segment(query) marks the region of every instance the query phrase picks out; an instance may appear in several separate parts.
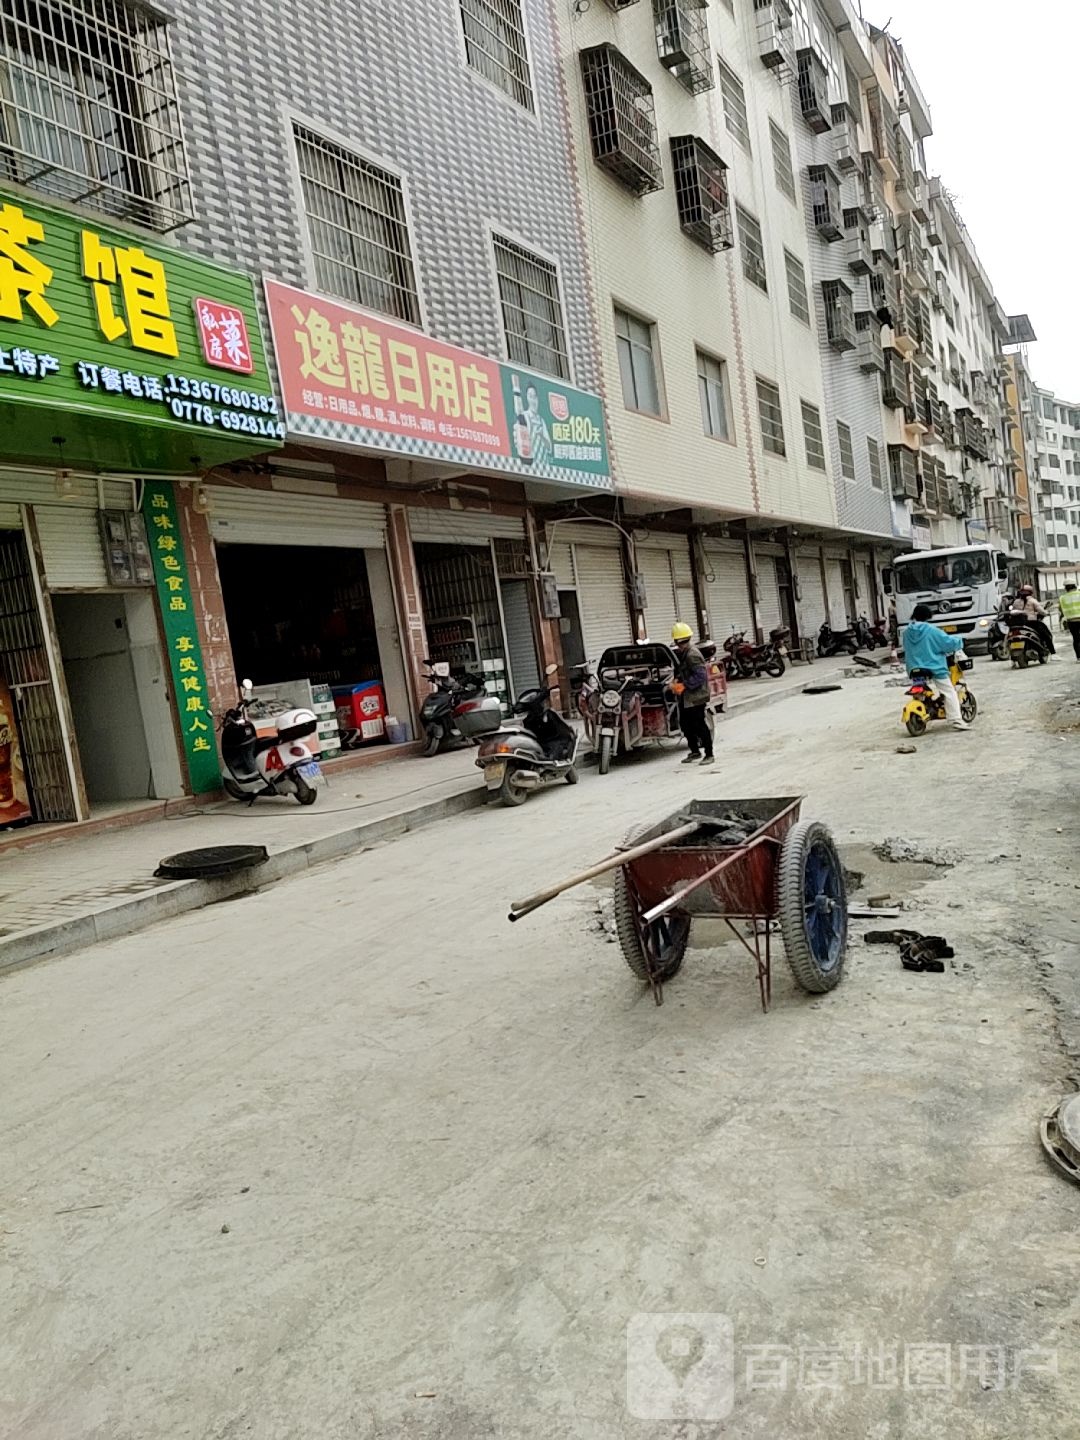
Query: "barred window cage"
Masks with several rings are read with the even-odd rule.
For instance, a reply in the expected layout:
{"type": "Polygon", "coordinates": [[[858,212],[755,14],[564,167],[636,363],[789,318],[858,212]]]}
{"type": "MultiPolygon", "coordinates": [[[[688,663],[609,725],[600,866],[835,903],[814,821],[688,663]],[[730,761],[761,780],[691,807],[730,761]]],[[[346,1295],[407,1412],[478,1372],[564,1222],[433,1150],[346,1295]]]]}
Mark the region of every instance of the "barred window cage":
{"type": "Polygon", "coordinates": [[[734,242],[725,162],[702,140],[694,136],[678,136],[671,139],[671,147],[676,197],[680,226],[686,234],[711,253],[733,248],[734,242]]]}
{"type": "Polygon", "coordinates": [[[873,271],[869,276],[871,299],[872,304],[882,324],[893,325],[899,308],[899,301],[896,282],[895,272],[887,268],[873,271]]]}
{"type": "Polygon", "coordinates": [[[855,314],[855,325],[857,340],[857,362],[863,373],[884,372],[885,367],[884,350],[881,338],[881,324],[875,313],[868,311],[860,311],[855,314]]]}
{"type": "Polygon", "coordinates": [[[839,279],[822,282],[822,293],[824,302],[827,340],[832,348],[841,353],[856,349],[857,341],[854,316],[853,291],[839,279]]]}
{"type": "Polygon", "coordinates": [[[658,56],[661,62],[692,95],[715,87],[710,51],[706,0],[653,0],[653,6],[658,56]]]}
{"type": "Polygon", "coordinates": [[[827,72],[823,61],[814,48],[806,47],[797,52],[799,108],[810,130],[818,134],[826,133],[831,127],[831,108],[829,104],[827,89],[827,72]]]}
{"type": "Polygon", "coordinates": [[[569,380],[570,372],[565,330],[556,269],[553,265],[511,241],[495,235],[493,241],[499,292],[509,360],[544,373],[569,380]]]}
{"type": "Polygon", "coordinates": [[[402,187],[400,178],[327,140],[303,126],[294,125],[294,138],[317,288],[416,325],[421,322],[420,308],[402,187]]]}
{"type": "Polygon", "coordinates": [[[764,66],[775,71],[781,79],[794,68],[794,35],[792,9],[786,0],[754,0],[755,15],[759,56],[764,66]]]}
{"type": "Polygon", "coordinates": [[[874,259],[870,236],[869,224],[865,212],[860,208],[855,207],[847,209],[843,212],[843,225],[845,236],[845,252],[848,266],[855,275],[870,275],[874,269],[874,259]]]}
{"type": "Polygon", "coordinates": [[[663,180],[652,89],[645,77],[611,44],[603,44],[581,51],[581,62],[587,116],[594,159],[626,187],[638,195],[661,189],[663,180]]]}
{"type": "Polygon", "coordinates": [[[919,500],[919,477],[917,453],[907,446],[890,444],[888,448],[891,484],[894,498],[919,500]]]}
{"type": "Polygon", "coordinates": [[[893,346],[884,346],[884,371],[882,377],[882,391],[883,403],[890,409],[903,409],[909,401],[907,373],[903,358],[893,346]]]}
{"type": "Polygon", "coordinates": [[[533,111],[535,107],[525,34],[522,0],[460,0],[460,6],[468,65],[527,110],[533,111]]]}
{"type": "Polygon", "coordinates": [[[165,232],[191,221],[194,211],[166,18],[148,7],[115,0],[4,0],[0,26],[0,178],[22,184],[63,201],[88,204],[98,211],[165,232]]]}
{"type": "Polygon", "coordinates": [[[742,266],[744,274],[749,281],[767,294],[768,288],[765,255],[761,228],[758,221],[741,206],[736,205],[736,212],[740,243],[742,266]]]}
{"type": "Polygon", "coordinates": [[[855,114],[846,102],[840,102],[831,107],[833,157],[837,170],[847,175],[851,174],[856,170],[858,163],[857,123],[855,114]]]}
{"type": "Polygon", "coordinates": [[[822,237],[831,243],[843,238],[840,183],[837,175],[830,167],[823,165],[809,166],[808,177],[810,182],[813,223],[822,237]]]}

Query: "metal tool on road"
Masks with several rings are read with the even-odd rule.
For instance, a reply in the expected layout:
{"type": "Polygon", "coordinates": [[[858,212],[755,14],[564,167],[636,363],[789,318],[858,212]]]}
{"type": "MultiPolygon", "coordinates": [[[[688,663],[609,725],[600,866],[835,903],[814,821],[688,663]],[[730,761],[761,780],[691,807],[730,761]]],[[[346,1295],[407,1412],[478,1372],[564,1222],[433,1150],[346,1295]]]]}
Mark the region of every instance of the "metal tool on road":
{"type": "Polygon", "coordinates": [[[575,886],[615,869],[615,913],[617,934],[626,960],[634,974],[649,984],[657,1004],[662,1003],[662,986],[682,967],[693,917],[720,918],[754,959],[763,1010],[767,1011],[771,998],[771,920],[778,918],[788,960],[797,983],[810,994],[832,990],[842,978],[848,926],[844,871],[830,833],[820,822],[799,821],[802,796],[766,799],[700,801],[652,826],[638,827],[627,836],[620,851],[572,877],[512,906],[509,917],[513,922],[575,886]],[[754,921],[749,940],[734,921],[754,921]]]}

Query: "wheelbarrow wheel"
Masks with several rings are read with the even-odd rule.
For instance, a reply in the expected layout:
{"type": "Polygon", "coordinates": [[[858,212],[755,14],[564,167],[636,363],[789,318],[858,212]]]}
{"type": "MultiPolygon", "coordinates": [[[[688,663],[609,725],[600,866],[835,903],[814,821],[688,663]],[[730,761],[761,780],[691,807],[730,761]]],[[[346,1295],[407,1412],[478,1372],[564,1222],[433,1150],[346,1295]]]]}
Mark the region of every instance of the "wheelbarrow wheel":
{"type": "MultiPolygon", "coordinates": [[[[615,872],[614,901],[616,932],[627,964],[636,977],[646,984],[650,982],[650,965],[653,978],[664,983],[677,974],[684,961],[690,930],[689,916],[668,915],[649,925],[642,920],[643,909],[624,866],[615,872]]],[[[641,838],[648,827],[636,827],[624,838],[624,848],[629,848],[641,838]]]]}
{"type": "Polygon", "coordinates": [[[792,826],[784,843],[778,867],[778,905],[780,925],[788,961],[797,984],[808,993],[826,993],[841,981],[846,953],[848,925],[846,890],[842,865],[828,828],[816,821],[805,821],[792,826]]]}

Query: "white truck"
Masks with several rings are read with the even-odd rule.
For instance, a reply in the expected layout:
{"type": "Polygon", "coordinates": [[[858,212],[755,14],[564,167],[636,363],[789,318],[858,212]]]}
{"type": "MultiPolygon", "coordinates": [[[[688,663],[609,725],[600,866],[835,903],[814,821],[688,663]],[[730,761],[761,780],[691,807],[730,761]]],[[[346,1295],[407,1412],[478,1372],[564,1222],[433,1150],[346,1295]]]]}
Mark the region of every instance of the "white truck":
{"type": "Polygon", "coordinates": [[[884,576],[886,590],[893,595],[900,636],[918,604],[927,604],[932,612],[932,621],[947,632],[956,634],[967,653],[979,653],[986,650],[991,625],[1009,588],[1007,557],[986,543],[919,551],[895,557],[891,571],[884,576]]]}

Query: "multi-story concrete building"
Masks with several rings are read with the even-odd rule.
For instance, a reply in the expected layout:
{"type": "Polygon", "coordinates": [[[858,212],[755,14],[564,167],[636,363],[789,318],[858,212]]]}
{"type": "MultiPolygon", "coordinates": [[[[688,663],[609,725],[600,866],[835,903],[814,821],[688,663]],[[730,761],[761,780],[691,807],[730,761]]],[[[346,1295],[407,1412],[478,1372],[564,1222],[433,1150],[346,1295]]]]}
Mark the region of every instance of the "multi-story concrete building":
{"type": "Polygon", "coordinates": [[[1038,557],[1041,592],[1056,595],[1068,581],[1080,583],[1080,404],[1066,402],[1051,391],[1035,387],[1039,498],[1045,529],[1045,545],[1038,557]]]}

